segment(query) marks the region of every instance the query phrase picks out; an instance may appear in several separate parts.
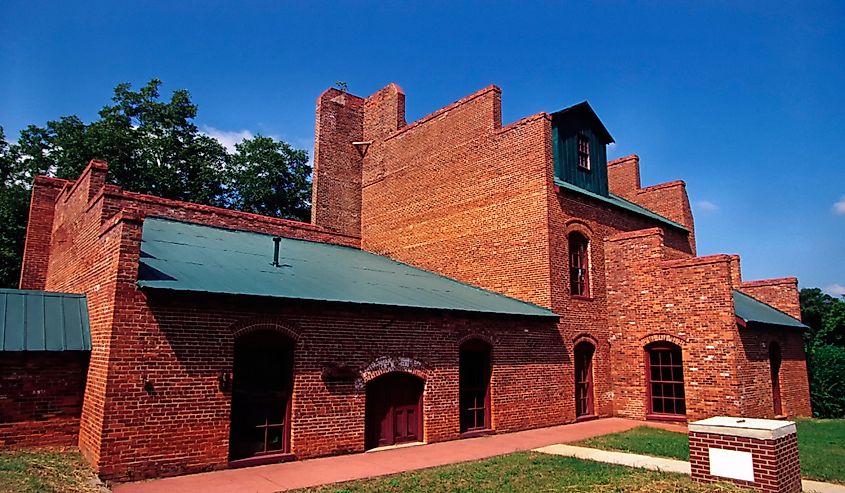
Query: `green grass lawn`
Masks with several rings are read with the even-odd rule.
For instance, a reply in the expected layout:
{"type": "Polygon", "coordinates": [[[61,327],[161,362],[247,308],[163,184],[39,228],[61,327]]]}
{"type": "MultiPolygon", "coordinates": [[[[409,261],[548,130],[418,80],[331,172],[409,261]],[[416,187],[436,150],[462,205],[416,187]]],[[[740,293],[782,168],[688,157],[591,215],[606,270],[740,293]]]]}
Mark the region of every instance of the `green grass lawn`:
{"type": "MultiPolygon", "coordinates": [[[[799,450],[802,474],[804,478],[845,484],[845,420],[797,419],[799,450]]],[[[666,431],[642,426],[626,432],[592,438],[572,444],[583,446],[611,450],[617,450],[648,455],[689,460],[688,442],[686,434],[666,431]]]]}
{"type": "Polygon", "coordinates": [[[561,491],[577,493],[607,492],[678,493],[713,493],[744,492],[748,491],[726,484],[701,484],[692,482],[688,476],[661,473],[537,453],[521,452],[495,458],[440,467],[370,479],[324,486],[300,491],[305,492],[335,493],[378,492],[422,492],[429,493],[462,492],[556,492],[561,491]]]}
{"type": "Polygon", "coordinates": [[[0,493],[97,493],[102,491],[93,472],[86,464],[77,450],[73,449],[63,449],[65,450],[11,451],[0,452],[0,493]]]}

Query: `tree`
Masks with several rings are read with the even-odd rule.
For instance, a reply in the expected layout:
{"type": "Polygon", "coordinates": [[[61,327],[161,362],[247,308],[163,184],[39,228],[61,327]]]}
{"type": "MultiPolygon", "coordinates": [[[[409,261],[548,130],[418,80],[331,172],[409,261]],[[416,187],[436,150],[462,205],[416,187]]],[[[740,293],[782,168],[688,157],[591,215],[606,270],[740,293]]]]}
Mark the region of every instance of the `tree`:
{"type": "Polygon", "coordinates": [[[2,183],[0,194],[0,287],[13,287],[17,285],[25,235],[30,187],[35,176],[46,175],[75,180],[91,159],[105,159],[109,164],[109,181],[127,190],[208,205],[237,208],[256,213],[294,219],[307,220],[310,214],[310,168],[306,151],[294,149],[286,143],[262,136],[242,141],[232,155],[216,140],[200,132],[194,121],[198,110],[187,90],[175,90],[169,99],[162,98],[159,89],[162,81],[154,79],[136,91],[127,83],[116,85],[111,103],[103,107],[96,120],[86,123],[75,115],[65,116],[41,126],[31,125],[22,130],[16,145],[8,143],[0,126],[0,176],[2,183]]]}
{"type": "Polygon", "coordinates": [[[818,288],[805,288],[800,291],[800,303],[803,322],[811,328],[806,335],[807,345],[829,344],[845,348],[845,301],[824,293],[818,288]]]}
{"type": "Polygon", "coordinates": [[[0,286],[16,286],[20,275],[21,257],[25,235],[25,229],[29,195],[19,163],[16,146],[11,146],[6,142],[3,127],[0,127],[0,181],[2,185],[0,192],[0,286]]]}
{"type": "Polygon", "coordinates": [[[817,288],[801,289],[800,296],[802,320],[810,329],[805,335],[805,341],[811,397],[814,414],[820,417],[837,418],[845,417],[845,301],[826,294],[817,288]]]}
{"type": "Polygon", "coordinates": [[[260,214],[306,221],[310,214],[310,178],[311,168],[308,164],[308,156],[304,150],[295,150],[286,143],[259,135],[251,139],[246,139],[235,146],[236,152],[230,157],[231,191],[230,202],[235,209],[260,214]]]}
{"type": "Polygon", "coordinates": [[[197,113],[197,106],[191,102],[189,93],[184,90],[175,90],[169,101],[162,101],[159,93],[160,81],[155,79],[137,91],[133,91],[128,83],[120,84],[114,89],[113,104],[105,106],[99,113],[99,119],[86,126],[77,116],[67,116],[47,123],[46,127],[28,126],[21,134],[19,144],[26,168],[37,174],[52,174],[61,178],[75,179],[90,160],[96,158],[107,160],[110,166],[109,181],[129,190],[175,199],[214,205],[224,205],[226,150],[216,139],[201,134],[193,121],[197,113]]]}

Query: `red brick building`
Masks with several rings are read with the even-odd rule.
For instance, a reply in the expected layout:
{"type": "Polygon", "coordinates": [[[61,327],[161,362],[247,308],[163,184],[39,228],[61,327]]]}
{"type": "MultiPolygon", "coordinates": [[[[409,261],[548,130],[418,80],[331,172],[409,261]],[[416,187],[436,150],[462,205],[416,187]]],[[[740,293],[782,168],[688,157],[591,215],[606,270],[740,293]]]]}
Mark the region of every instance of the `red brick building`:
{"type": "MultiPolygon", "coordinates": [[[[85,295],[90,316],[91,349],[79,419],[79,447],[103,477],[124,480],[271,461],[352,452],[401,442],[450,440],[482,433],[515,431],[605,416],[674,420],[698,419],[718,414],[763,417],[811,414],[795,278],[742,282],[737,255],[696,256],[693,219],[683,181],[642,188],[636,155],[607,163],[606,148],[612,137],[586,102],[553,114],[541,113],[502,127],[500,90],[493,85],[410,124],[405,123],[403,91],[393,83],[366,99],[332,89],[318,97],[311,225],[137,194],[107,184],[107,164],[94,160],[75,182],[43,177],[35,180],[20,288],[85,295]]],[[[20,429],[33,424],[18,418],[20,429]]]]}

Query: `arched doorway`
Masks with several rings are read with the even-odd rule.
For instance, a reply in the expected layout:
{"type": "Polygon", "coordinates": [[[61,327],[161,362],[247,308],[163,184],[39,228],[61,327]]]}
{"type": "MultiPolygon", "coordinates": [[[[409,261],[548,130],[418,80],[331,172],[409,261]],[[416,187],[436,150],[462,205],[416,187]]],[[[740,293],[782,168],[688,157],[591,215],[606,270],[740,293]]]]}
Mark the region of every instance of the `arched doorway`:
{"type": "Polygon", "coordinates": [[[402,372],[391,372],[380,376],[366,384],[365,425],[365,448],[372,448],[422,440],[422,401],[424,381],[416,376],[402,372]]]}
{"type": "Polygon", "coordinates": [[[489,430],[491,426],[490,399],[491,361],[491,348],[489,344],[477,339],[471,339],[461,345],[459,351],[459,395],[460,417],[460,429],[461,433],[489,430]]]}
{"type": "Polygon", "coordinates": [[[773,409],[775,416],[783,416],[783,411],[780,384],[780,371],[782,360],[781,348],[777,342],[772,342],[769,346],[769,357],[771,377],[773,409]]]}
{"type": "Polygon", "coordinates": [[[658,419],[682,420],[686,419],[685,394],[683,372],[682,349],[678,346],[669,342],[661,341],[646,346],[646,366],[648,413],[650,417],[658,419]]]}
{"type": "Polygon", "coordinates": [[[235,339],[229,457],[230,461],[286,454],[290,452],[290,431],[291,397],[293,385],[293,371],[294,341],[282,334],[272,331],[255,331],[235,339]]]}
{"type": "Polygon", "coordinates": [[[593,358],[595,351],[593,344],[588,341],[581,341],[574,347],[575,379],[575,400],[576,418],[595,415],[594,406],[593,375],[593,358]]]}

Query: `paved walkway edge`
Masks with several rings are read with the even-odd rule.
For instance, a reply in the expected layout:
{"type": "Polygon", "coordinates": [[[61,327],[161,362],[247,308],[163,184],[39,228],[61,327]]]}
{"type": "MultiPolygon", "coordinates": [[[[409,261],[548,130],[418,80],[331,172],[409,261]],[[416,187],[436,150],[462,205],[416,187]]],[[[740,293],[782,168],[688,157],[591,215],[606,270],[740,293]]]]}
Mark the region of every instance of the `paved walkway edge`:
{"type": "MultiPolygon", "coordinates": [[[[690,463],[685,461],[647,456],[636,454],[558,444],[534,449],[532,450],[536,452],[620,465],[671,473],[690,474],[690,463]]],[[[845,486],[829,483],[807,480],[801,482],[805,493],[845,493],[845,486]]]]}

